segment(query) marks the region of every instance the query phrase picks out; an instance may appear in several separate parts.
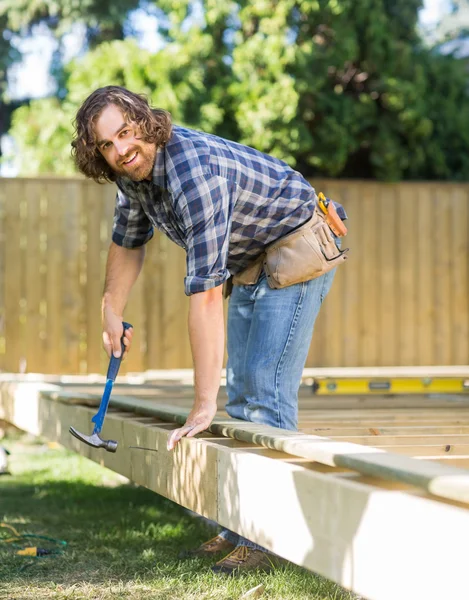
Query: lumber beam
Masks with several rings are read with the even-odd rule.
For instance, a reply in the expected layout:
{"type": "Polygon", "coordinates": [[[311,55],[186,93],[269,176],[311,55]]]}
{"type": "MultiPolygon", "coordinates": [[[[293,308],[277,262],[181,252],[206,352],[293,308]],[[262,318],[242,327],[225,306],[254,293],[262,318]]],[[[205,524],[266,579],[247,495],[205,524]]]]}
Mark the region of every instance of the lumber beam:
{"type": "MultiPolygon", "coordinates": [[[[391,453],[369,445],[365,446],[344,441],[337,441],[329,438],[288,431],[254,423],[216,417],[209,428],[211,433],[258,445],[330,466],[354,470],[364,475],[402,482],[421,488],[430,493],[444,498],[461,502],[469,502],[469,473],[461,469],[425,460],[417,460],[404,455],[391,453]]],[[[113,400],[113,405],[122,409],[180,424],[184,423],[188,414],[188,409],[136,397],[117,396],[113,400]]],[[[50,391],[44,393],[57,401],[66,402],[76,401],[73,392],[50,391]]],[[[89,400],[99,403],[99,396],[90,396],[89,400]]],[[[385,444],[384,437],[379,439],[385,444]]]]}
{"type": "Polygon", "coordinates": [[[287,559],[323,575],[371,600],[401,600],[457,598],[467,582],[465,549],[469,535],[469,509],[408,491],[395,491],[353,479],[334,470],[324,472],[313,463],[297,463],[279,458],[271,450],[269,458],[247,447],[230,447],[231,439],[219,444],[216,438],[183,439],[173,453],[166,450],[168,433],[175,423],[164,424],[151,418],[141,418],[131,413],[109,413],[102,436],[119,440],[120,447],[115,455],[90,448],[68,434],[70,424],[85,432],[89,427],[94,408],[52,398],[51,390],[44,395],[37,386],[0,388],[0,417],[31,433],[47,437],[126,477],[259,543],[287,559]],[[128,446],[140,446],[151,450],[129,449],[128,446]]]}

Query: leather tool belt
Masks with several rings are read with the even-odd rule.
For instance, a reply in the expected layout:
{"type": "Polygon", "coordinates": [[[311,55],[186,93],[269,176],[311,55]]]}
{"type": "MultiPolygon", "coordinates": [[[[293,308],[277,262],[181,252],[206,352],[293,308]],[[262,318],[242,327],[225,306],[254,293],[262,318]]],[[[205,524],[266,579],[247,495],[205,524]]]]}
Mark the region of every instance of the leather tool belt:
{"type": "Polygon", "coordinates": [[[271,288],[277,289],[314,279],[328,272],[347,260],[349,248],[342,250],[337,247],[335,236],[327,222],[327,217],[316,204],[312,217],[309,220],[267,247],[266,251],[245,269],[232,277],[232,285],[252,285],[257,283],[263,268],[266,274],[268,283],[271,288]]]}

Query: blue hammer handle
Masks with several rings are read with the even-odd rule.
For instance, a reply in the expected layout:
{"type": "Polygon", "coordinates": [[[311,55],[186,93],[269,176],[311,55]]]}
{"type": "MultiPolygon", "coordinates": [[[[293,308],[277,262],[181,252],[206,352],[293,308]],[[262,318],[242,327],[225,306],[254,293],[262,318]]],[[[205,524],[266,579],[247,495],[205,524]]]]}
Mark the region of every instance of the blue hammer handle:
{"type": "Polygon", "coordinates": [[[123,341],[126,330],[133,326],[127,322],[123,322],[124,332],[121,338],[121,355],[117,358],[112,355],[111,356],[106,378],[107,380],[98,412],[93,416],[91,420],[95,425],[93,432],[93,434],[98,434],[101,432],[104,420],[107,410],[114,382],[117,376],[125,349],[123,341]]]}

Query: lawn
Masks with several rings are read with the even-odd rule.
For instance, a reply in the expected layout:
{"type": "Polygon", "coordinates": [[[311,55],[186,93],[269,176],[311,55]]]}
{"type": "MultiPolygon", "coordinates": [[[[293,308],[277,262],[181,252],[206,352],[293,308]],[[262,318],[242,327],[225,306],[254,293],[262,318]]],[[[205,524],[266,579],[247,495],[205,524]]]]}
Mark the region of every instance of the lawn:
{"type": "Polygon", "coordinates": [[[212,563],[210,559],[178,560],[180,549],[190,548],[214,535],[214,529],[179,506],[144,488],[133,485],[114,473],[64,449],[27,436],[7,438],[1,442],[11,452],[9,467],[11,474],[0,476],[0,521],[11,525],[21,533],[49,536],[66,542],[63,553],[39,558],[16,555],[21,546],[32,545],[52,549],[61,548],[51,541],[29,538],[18,546],[4,541],[12,536],[10,530],[0,527],[0,598],[11,600],[41,599],[134,600],[152,599],[171,600],[236,600],[261,583],[265,589],[260,598],[280,600],[352,600],[353,596],[331,582],[293,565],[288,565],[270,574],[252,573],[233,578],[212,574],[209,568],[212,563]]]}

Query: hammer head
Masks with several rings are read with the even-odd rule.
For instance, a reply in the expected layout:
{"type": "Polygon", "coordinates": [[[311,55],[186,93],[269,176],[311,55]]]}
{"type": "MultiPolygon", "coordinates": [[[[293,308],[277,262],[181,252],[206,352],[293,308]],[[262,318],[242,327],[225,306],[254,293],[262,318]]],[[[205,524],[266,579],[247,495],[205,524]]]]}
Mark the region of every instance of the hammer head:
{"type": "Polygon", "coordinates": [[[118,444],[115,440],[104,440],[100,438],[99,434],[95,433],[90,436],[85,435],[77,431],[74,427],[70,427],[69,430],[70,433],[79,440],[85,443],[94,448],[103,448],[109,452],[116,452],[118,444]]]}

